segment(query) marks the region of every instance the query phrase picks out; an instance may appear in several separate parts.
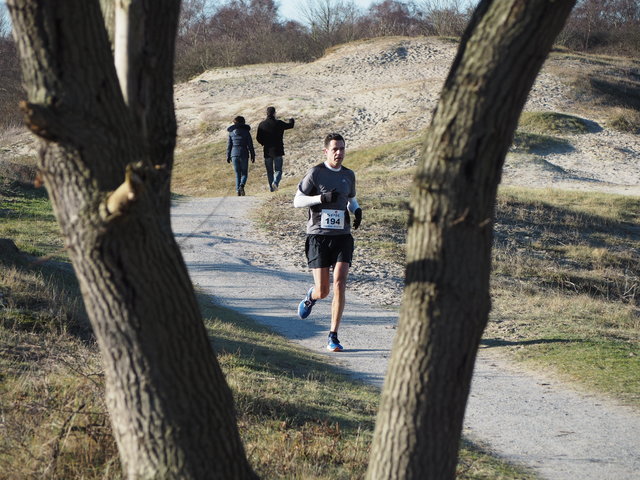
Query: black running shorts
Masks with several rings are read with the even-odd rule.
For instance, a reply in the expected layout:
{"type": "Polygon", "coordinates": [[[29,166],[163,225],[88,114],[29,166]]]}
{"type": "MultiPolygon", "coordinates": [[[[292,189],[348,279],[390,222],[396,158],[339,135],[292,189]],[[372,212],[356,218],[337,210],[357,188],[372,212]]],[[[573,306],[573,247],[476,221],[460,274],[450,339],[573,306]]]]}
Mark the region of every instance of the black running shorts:
{"type": "Polygon", "coordinates": [[[339,235],[319,235],[313,234],[306,237],[305,250],[309,268],[324,268],[333,266],[338,262],[342,262],[347,263],[351,266],[354,248],[354,241],[351,234],[339,235]]]}

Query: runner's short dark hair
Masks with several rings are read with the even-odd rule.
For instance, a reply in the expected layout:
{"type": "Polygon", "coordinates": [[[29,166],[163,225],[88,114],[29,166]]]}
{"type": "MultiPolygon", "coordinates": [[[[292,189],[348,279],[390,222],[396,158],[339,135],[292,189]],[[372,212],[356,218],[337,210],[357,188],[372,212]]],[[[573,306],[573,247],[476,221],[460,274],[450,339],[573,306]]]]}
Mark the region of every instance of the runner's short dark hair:
{"type": "Polygon", "coordinates": [[[332,140],[340,141],[345,142],[343,136],[337,133],[330,133],[325,137],[324,142],[324,147],[327,148],[332,140]]]}
{"type": "Polygon", "coordinates": [[[242,116],[238,116],[233,119],[234,124],[238,124],[242,125],[245,124],[245,118],[242,116]]]}
{"type": "Polygon", "coordinates": [[[271,106],[268,106],[270,107],[267,107],[266,112],[267,116],[274,116],[276,112],[276,111],[275,107],[271,106]]]}

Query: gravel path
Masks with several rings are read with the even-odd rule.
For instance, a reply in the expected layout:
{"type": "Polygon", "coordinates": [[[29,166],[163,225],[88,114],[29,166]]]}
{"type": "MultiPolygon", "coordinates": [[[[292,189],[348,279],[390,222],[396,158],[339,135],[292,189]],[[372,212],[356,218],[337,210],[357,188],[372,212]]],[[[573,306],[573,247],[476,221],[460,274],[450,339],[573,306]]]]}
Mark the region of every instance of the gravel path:
{"type": "MultiPolygon", "coordinates": [[[[531,467],[544,479],[570,480],[640,479],[640,417],[629,408],[615,405],[594,395],[573,391],[556,382],[520,369],[491,354],[490,348],[482,348],[477,363],[465,421],[464,434],[508,460],[531,467]]],[[[311,283],[311,273],[294,265],[290,258],[282,259],[282,252],[256,231],[250,219],[250,212],[262,202],[258,197],[226,197],[188,200],[175,204],[172,213],[173,226],[194,283],[198,288],[213,296],[216,302],[247,315],[311,350],[323,353],[328,329],[330,299],[318,302],[309,318],[303,321],[296,318],[297,305],[311,283]]],[[[326,353],[328,361],[335,362],[354,377],[382,386],[397,321],[397,309],[374,306],[353,293],[348,298],[339,337],[347,350],[339,355],[326,353]]]]}

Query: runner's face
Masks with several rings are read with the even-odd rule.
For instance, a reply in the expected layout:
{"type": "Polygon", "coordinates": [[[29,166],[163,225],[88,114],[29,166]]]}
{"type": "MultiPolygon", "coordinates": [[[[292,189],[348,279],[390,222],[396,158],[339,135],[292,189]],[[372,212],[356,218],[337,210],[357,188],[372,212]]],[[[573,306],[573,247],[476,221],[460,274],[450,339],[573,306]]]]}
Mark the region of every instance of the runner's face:
{"type": "Polygon", "coordinates": [[[345,152],[345,142],[341,140],[331,140],[328,147],[323,149],[323,151],[325,154],[327,163],[333,168],[339,168],[344,160],[345,152]]]}

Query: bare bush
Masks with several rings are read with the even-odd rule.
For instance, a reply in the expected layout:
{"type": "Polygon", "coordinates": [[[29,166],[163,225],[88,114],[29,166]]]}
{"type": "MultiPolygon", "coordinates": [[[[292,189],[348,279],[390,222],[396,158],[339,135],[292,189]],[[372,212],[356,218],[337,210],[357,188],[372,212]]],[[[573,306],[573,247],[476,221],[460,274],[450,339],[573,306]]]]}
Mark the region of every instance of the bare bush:
{"type": "MultiPolygon", "coordinates": [[[[378,0],[364,12],[351,0],[307,0],[299,3],[299,10],[303,19],[302,23],[281,20],[277,1],[271,0],[230,0],[222,3],[211,0],[183,0],[177,41],[176,77],[179,81],[190,78],[210,68],[270,62],[309,61],[322,56],[326,49],[334,45],[368,37],[397,35],[410,36],[416,35],[461,36],[478,1],[458,0],[378,0]]],[[[640,4],[635,0],[580,0],[566,27],[558,38],[557,43],[572,49],[636,56],[640,50],[640,4]]]]}
{"type": "Polygon", "coordinates": [[[22,117],[18,108],[18,103],[19,99],[24,97],[23,90],[21,84],[21,78],[15,42],[10,36],[5,36],[0,38],[0,128],[6,128],[10,126],[14,126],[21,123],[22,117]]]}
{"type": "Polygon", "coordinates": [[[422,14],[425,33],[429,35],[448,36],[461,36],[470,18],[472,11],[472,7],[463,5],[469,3],[458,0],[423,0],[418,2],[418,7],[422,14]]]}
{"type": "Polygon", "coordinates": [[[421,33],[421,12],[417,11],[414,3],[408,3],[395,0],[385,0],[380,3],[374,4],[370,7],[365,17],[361,18],[361,24],[368,35],[373,37],[380,36],[389,36],[396,35],[411,36],[421,33]]]}
{"type": "Polygon", "coordinates": [[[177,42],[176,68],[176,79],[184,80],[211,68],[223,66],[233,66],[258,63],[309,60],[313,54],[308,33],[298,22],[281,22],[278,15],[278,5],[272,0],[233,0],[217,7],[206,0],[186,0],[182,5],[182,9],[177,42]]]}
{"type": "Polygon", "coordinates": [[[310,39],[315,51],[321,52],[330,46],[355,40],[361,37],[358,24],[362,13],[353,0],[307,0],[301,7],[302,14],[309,31],[310,39]]]}
{"type": "Polygon", "coordinates": [[[640,4],[635,0],[580,0],[574,9],[563,31],[557,40],[559,44],[576,50],[627,55],[637,57],[640,50],[640,4]]]}
{"type": "Polygon", "coordinates": [[[22,91],[17,53],[15,44],[11,36],[11,24],[4,3],[0,3],[0,128],[6,128],[13,125],[19,124],[21,120],[21,116],[18,109],[18,100],[22,95],[22,91]]]}

